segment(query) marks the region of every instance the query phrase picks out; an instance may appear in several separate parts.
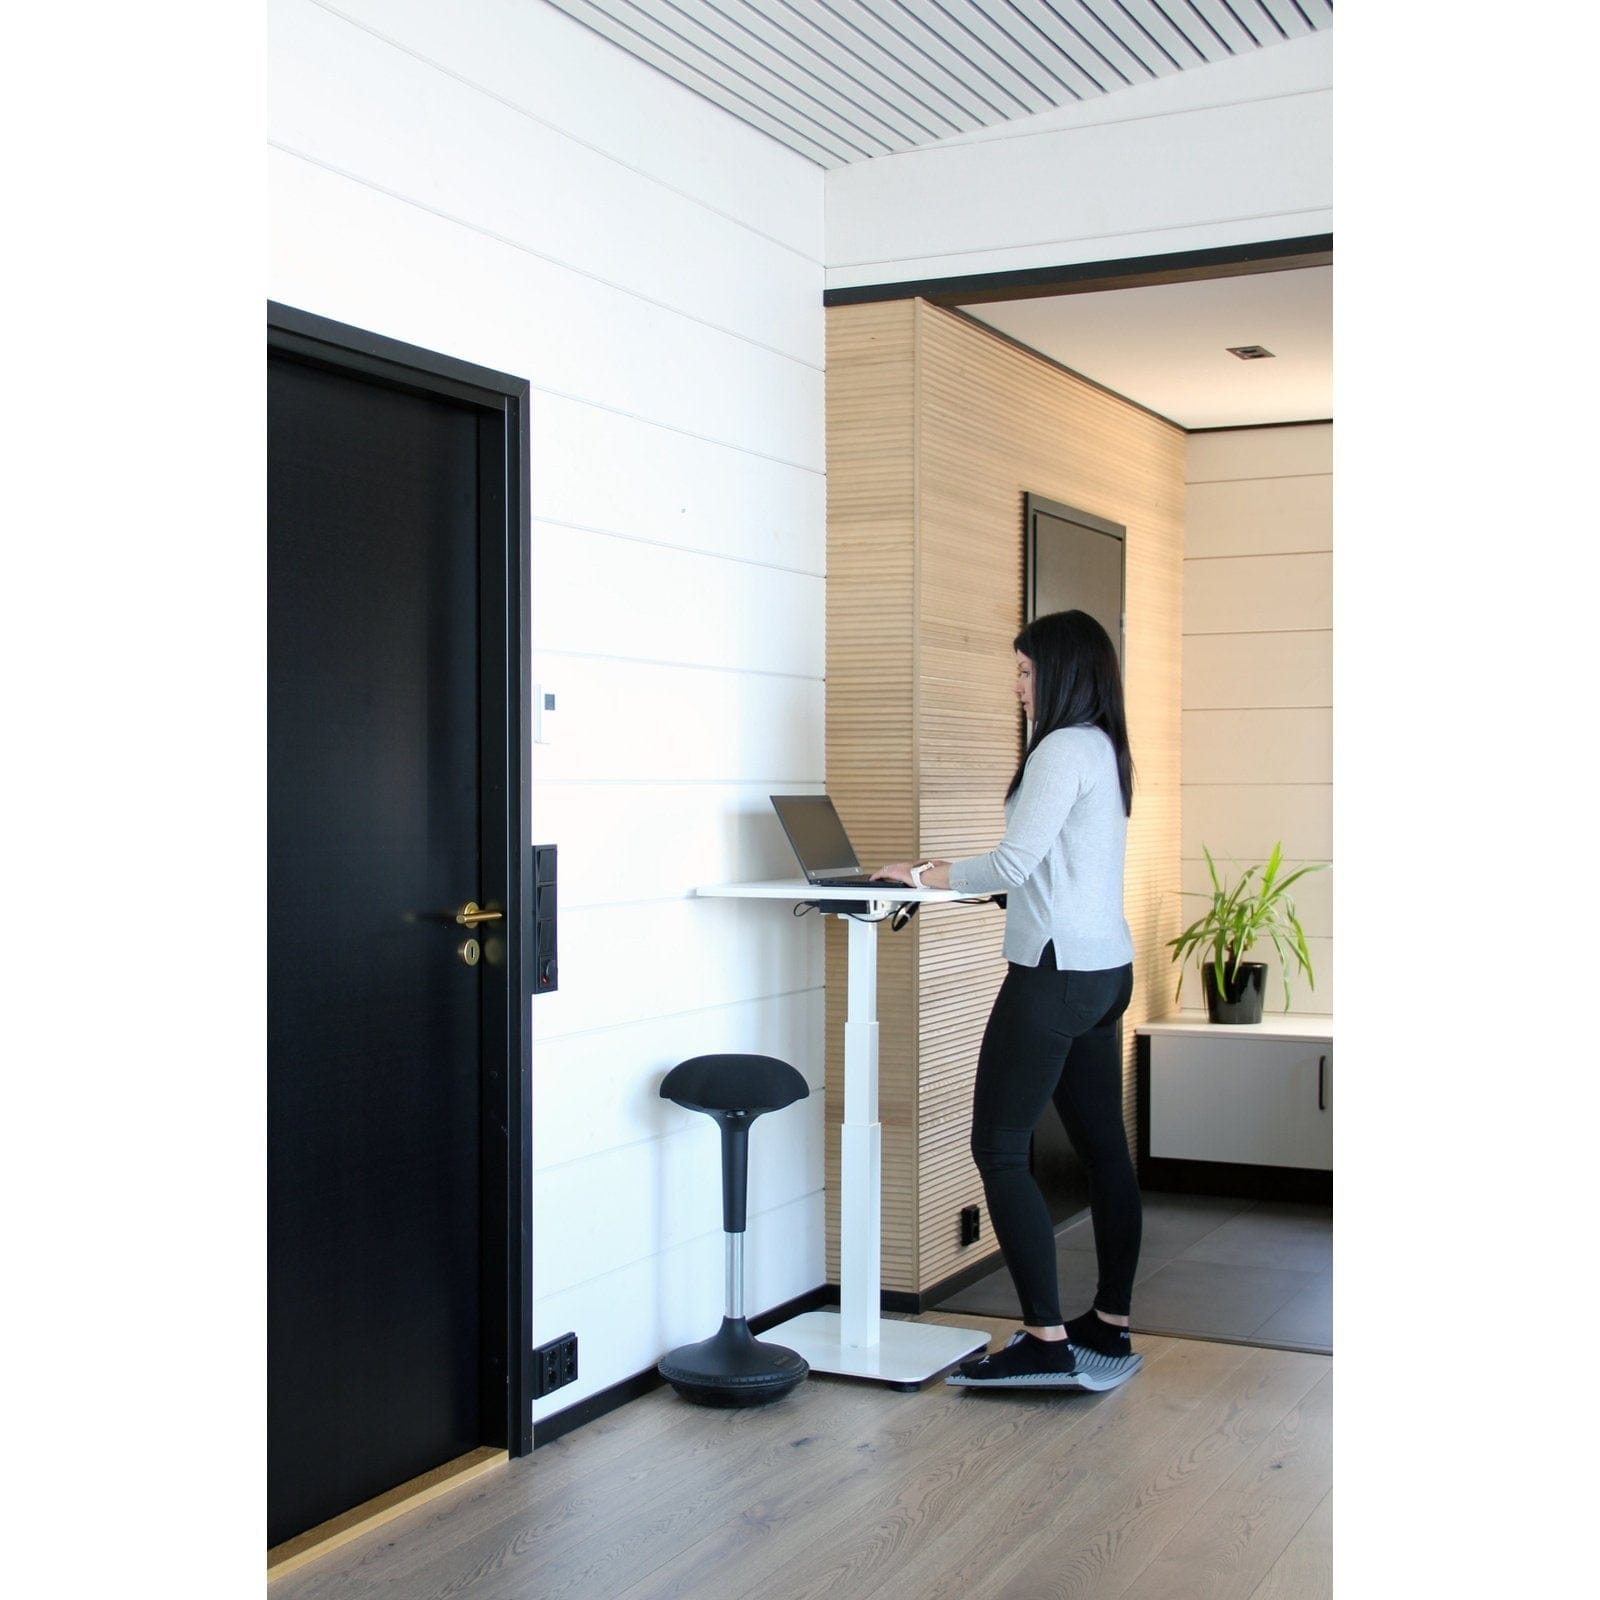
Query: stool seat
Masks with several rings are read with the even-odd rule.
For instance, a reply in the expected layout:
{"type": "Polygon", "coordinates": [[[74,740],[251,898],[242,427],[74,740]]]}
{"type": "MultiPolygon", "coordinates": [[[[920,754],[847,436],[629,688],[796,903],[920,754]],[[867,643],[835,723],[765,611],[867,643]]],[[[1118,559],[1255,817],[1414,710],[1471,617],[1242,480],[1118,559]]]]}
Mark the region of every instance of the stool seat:
{"type": "Polygon", "coordinates": [[[709,1054],[688,1059],[668,1071],[660,1087],[660,1095],[685,1108],[710,1114],[733,1113],[753,1117],[784,1108],[810,1094],[804,1077],[794,1067],[773,1057],[753,1054],[709,1054]]]}

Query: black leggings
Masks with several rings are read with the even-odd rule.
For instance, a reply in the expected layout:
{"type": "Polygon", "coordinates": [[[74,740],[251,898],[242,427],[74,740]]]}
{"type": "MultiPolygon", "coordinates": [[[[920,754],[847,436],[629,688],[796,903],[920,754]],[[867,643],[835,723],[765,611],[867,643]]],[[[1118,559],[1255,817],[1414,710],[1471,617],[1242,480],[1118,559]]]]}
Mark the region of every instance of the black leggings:
{"type": "Polygon", "coordinates": [[[1041,1328],[1062,1324],[1054,1236],[1047,1204],[1028,1166],[1032,1133],[1052,1098],[1087,1176],[1098,1265],[1097,1309],[1116,1315],[1128,1315],[1141,1238],[1142,1204],[1122,1119],[1122,1071],[1116,1024],[1132,997],[1132,965],[1097,971],[1056,971],[1052,946],[1047,944],[1037,968],[1010,963],[984,1033],[975,1079],[971,1151],[983,1181],[990,1217],[1021,1302],[1024,1323],[1041,1328]]]}

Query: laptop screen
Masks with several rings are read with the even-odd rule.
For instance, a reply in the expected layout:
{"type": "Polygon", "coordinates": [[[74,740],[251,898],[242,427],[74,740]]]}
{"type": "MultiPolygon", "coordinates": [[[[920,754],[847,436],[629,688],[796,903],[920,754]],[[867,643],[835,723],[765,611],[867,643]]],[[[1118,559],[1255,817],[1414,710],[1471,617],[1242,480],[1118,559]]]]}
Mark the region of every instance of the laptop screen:
{"type": "Polygon", "coordinates": [[[832,801],[825,795],[786,796],[775,795],[770,798],[797,857],[808,878],[825,875],[858,873],[862,870],[832,801]]]}

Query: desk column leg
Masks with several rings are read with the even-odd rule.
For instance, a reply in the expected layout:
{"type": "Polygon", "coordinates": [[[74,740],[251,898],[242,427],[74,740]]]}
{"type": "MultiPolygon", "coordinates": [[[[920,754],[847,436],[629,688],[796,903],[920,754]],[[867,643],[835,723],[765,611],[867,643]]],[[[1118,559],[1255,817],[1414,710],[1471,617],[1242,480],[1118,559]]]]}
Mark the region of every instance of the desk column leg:
{"type": "Polygon", "coordinates": [[[878,1119],[878,1026],[876,1016],[877,924],[846,917],[848,994],[844,1052],[844,1117],[841,1132],[840,1278],[841,1286],[841,1338],[844,1345],[859,1348],[875,1347],[879,1342],[881,1245],[881,1129],[878,1119]]]}

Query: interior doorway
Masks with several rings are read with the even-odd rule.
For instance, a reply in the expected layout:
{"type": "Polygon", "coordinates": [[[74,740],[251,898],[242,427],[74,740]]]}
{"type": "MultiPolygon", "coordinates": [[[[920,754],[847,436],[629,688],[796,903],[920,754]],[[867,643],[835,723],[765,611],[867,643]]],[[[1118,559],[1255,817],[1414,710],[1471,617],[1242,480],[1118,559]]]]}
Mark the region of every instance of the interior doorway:
{"type": "Polygon", "coordinates": [[[531,900],[523,694],[528,634],[525,382],[275,305],[268,319],[268,1342],[269,1548],[477,1448],[531,1449],[527,968],[524,913],[531,900]]]}

